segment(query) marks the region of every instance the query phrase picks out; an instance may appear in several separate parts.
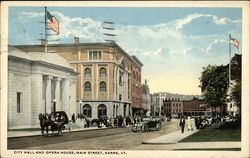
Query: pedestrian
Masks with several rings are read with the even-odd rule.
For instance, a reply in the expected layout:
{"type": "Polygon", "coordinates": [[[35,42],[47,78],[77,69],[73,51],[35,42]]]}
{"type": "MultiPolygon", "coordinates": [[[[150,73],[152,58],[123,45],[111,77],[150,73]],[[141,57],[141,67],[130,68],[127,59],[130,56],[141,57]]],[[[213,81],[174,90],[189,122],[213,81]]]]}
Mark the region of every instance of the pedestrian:
{"type": "Polygon", "coordinates": [[[179,126],[181,127],[181,132],[184,133],[185,124],[185,120],[183,116],[182,116],[180,120],[179,126]]]}
{"type": "Polygon", "coordinates": [[[190,116],[188,116],[187,123],[188,132],[189,131],[191,131],[192,125],[190,116]]]}
{"type": "Polygon", "coordinates": [[[71,119],[74,124],[75,122],[75,115],[73,114],[71,119]]]}
{"type": "Polygon", "coordinates": [[[191,131],[196,130],[195,120],[193,116],[191,119],[191,131]]]}
{"type": "Polygon", "coordinates": [[[87,123],[85,117],[82,118],[83,127],[86,128],[87,127],[87,123]]]}

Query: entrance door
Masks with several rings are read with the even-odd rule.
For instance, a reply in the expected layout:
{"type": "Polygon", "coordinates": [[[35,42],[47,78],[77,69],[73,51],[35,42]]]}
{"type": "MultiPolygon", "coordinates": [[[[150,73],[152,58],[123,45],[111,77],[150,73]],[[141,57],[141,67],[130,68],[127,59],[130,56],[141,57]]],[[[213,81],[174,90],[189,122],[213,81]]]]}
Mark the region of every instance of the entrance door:
{"type": "Polygon", "coordinates": [[[107,109],[105,105],[104,104],[100,104],[98,107],[98,118],[108,117],[107,116],[107,109]]]}
{"type": "Polygon", "coordinates": [[[56,102],[52,102],[51,112],[56,112],[56,102]]]}

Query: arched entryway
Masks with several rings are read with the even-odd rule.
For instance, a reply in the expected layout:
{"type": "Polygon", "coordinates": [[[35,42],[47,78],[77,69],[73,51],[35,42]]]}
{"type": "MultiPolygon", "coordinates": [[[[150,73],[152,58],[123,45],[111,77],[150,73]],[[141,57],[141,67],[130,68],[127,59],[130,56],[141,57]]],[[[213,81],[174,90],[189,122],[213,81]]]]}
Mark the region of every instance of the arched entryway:
{"type": "Polygon", "coordinates": [[[98,111],[98,118],[105,117],[107,117],[107,109],[106,105],[102,104],[100,104],[97,109],[98,111]]]}
{"type": "Polygon", "coordinates": [[[91,118],[92,116],[92,110],[90,105],[89,104],[85,104],[82,108],[82,112],[83,116],[91,118]]]}

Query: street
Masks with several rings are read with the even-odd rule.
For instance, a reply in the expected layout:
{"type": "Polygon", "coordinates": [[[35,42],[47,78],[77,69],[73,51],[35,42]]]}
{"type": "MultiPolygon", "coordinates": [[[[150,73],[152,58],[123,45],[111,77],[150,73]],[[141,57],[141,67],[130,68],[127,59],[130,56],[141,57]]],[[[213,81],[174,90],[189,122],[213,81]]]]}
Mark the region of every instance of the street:
{"type": "Polygon", "coordinates": [[[171,122],[165,122],[167,121],[162,122],[162,128],[160,131],[140,132],[135,133],[131,131],[131,127],[121,128],[113,128],[97,130],[85,131],[77,132],[65,133],[61,136],[51,136],[47,137],[39,136],[30,137],[14,138],[8,138],[8,149],[13,149],[46,150],[127,150],[134,150],[138,149],[138,146],[142,147],[142,141],[143,141],[157,137],[179,130],[178,124],[178,120],[171,120],[171,122]]]}

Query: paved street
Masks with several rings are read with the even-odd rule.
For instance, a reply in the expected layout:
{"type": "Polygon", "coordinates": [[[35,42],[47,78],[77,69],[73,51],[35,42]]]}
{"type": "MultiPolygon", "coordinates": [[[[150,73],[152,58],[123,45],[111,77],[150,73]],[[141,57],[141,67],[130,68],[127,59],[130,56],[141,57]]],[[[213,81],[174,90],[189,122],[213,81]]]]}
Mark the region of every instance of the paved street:
{"type": "Polygon", "coordinates": [[[170,122],[163,122],[162,131],[143,132],[139,132],[135,133],[131,131],[131,127],[123,128],[114,128],[99,130],[87,131],[67,133],[64,133],[63,136],[46,137],[38,136],[31,137],[13,138],[8,138],[8,149],[20,149],[53,150],[59,150],[63,149],[72,150],[86,150],[97,149],[101,150],[118,149],[116,150],[123,149],[138,149],[138,145],[141,147],[143,141],[150,140],[150,139],[165,135],[172,132],[179,130],[178,124],[178,120],[173,120],[170,122]]]}

